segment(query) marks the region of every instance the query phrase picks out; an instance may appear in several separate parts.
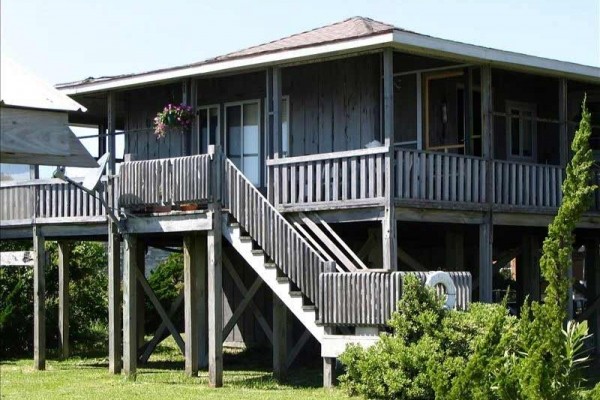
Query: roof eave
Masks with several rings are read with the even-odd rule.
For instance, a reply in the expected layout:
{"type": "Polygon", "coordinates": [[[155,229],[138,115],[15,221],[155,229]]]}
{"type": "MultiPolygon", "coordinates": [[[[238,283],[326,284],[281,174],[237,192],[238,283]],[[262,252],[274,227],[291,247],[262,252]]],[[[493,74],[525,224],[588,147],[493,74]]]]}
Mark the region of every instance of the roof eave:
{"type": "Polygon", "coordinates": [[[60,91],[68,95],[72,95],[121,89],[155,83],[175,80],[188,77],[206,75],[216,73],[231,72],[250,68],[265,67],[271,65],[289,64],[325,56],[329,57],[349,53],[382,47],[393,43],[394,37],[393,31],[380,34],[344,41],[333,42],[320,45],[262,54],[255,56],[243,57],[227,60],[211,62],[203,64],[141,74],[100,82],[58,87],[60,91]]]}
{"type": "Polygon", "coordinates": [[[494,49],[463,43],[397,30],[394,34],[394,45],[396,49],[419,54],[434,55],[452,59],[460,62],[481,63],[488,63],[494,66],[526,72],[537,73],[586,81],[600,84],[600,68],[545,58],[507,51],[494,49]]]}

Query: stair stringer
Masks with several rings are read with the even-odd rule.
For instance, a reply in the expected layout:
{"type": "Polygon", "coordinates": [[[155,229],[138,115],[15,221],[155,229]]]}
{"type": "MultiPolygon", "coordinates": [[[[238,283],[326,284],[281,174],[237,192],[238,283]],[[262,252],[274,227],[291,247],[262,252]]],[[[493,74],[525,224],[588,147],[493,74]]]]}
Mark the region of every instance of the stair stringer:
{"type": "Polygon", "coordinates": [[[316,311],[303,309],[303,299],[300,297],[294,297],[290,295],[290,281],[283,282],[277,279],[278,275],[276,268],[269,268],[265,267],[266,262],[265,255],[258,255],[253,253],[254,247],[253,242],[241,241],[241,228],[238,226],[230,226],[227,221],[227,217],[225,214],[222,221],[222,231],[223,235],[226,239],[244,259],[263,281],[298,319],[315,338],[321,344],[325,335],[323,327],[318,325],[316,311]]]}

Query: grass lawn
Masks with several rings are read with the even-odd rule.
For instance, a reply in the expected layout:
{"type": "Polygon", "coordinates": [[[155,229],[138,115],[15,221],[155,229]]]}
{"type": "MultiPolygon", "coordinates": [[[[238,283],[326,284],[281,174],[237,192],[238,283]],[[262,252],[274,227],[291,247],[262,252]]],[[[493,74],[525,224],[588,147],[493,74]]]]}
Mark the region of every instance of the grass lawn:
{"type": "Polygon", "coordinates": [[[199,378],[190,378],[185,375],[182,355],[174,348],[173,343],[167,342],[159,347],[146,366],[139,368],[136,382],[126,380],[123,376],[109,375],[106,358],[74,358],[64,361],[48,360],[46,371],[34,372],[32,359],[19,359],[0,362],[0,394],[2,399],[41,399],[45,400],[60,399],[97,399],[101,400],[124,399],[164,400],[171,399],[277,399],[348,399],[340,389],[323,389],[321,371],[317,369],[291,369],[289,375],[289,380],[284,384],[277,383],[272,377],[270,370],[261,362],[256,363],[256,354],[246,356],[235,350],[228,351],[225,356],[224,388],[209,389],[206,369],[201,372],[199,378]]]}

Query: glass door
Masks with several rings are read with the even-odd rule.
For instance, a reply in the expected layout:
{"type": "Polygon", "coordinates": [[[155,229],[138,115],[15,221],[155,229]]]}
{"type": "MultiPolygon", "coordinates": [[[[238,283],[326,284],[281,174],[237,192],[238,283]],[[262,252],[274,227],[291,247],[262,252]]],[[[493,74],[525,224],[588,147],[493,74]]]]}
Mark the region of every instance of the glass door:
{"type": "Polygon", "coordinates": [[[200,139],[200,153],[206,153],[208,150],[208,145],[215,145],[220,143],[219,132],[220,123],[219,106],[216,105],[199,107],[198,115],[200,139]]]}
{"type": "Polygon", "coordinates": [[[259,100],[254,100],[243,102],[226,104],[225,109],[226,131],[226,154],[231,160],[255,186],[259,187],[261,183],[260,164],[260,104],[259,100]]]}

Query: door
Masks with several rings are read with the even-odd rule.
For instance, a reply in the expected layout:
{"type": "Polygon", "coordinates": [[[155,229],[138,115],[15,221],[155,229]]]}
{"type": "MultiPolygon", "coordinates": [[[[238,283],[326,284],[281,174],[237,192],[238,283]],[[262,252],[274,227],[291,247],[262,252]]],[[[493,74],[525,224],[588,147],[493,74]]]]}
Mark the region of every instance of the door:
{"type": "Polygon", "coordinates": [[[243,102],[229,103],[225,105],[225,117],[226,125],[225,130],[226,150],[226,154],[231,160],[243,173],[251,183],[258,187],[261,185],[261,165],[260,150],[261,146],[260,129],[260,100],[252,100],[243,102]]]}

